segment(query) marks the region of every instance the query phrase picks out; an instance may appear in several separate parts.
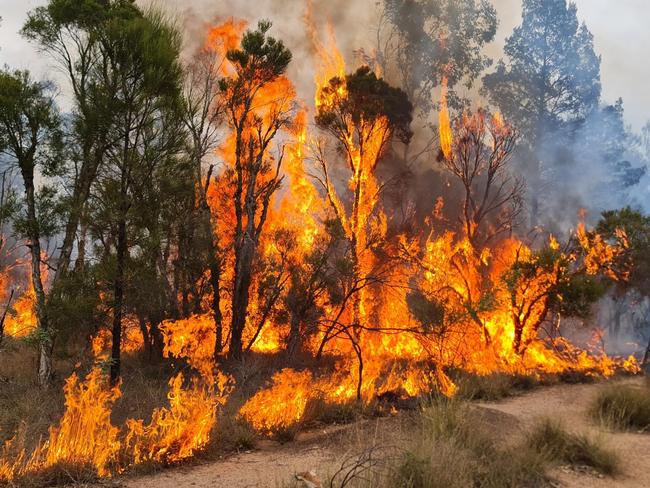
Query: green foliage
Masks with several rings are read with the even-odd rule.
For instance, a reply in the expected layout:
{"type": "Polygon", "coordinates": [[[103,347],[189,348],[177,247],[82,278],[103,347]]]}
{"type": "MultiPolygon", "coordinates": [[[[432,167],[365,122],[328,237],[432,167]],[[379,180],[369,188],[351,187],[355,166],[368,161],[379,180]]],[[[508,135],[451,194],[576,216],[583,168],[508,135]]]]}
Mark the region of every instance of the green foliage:
{"type": "Polygon", "coordinates": [[[618,266],[629,271],[629,279],[618,283],[617,286],[630,287],[646,296],[650,294],[650,217],[639,211],[627,207],[622,209],[605,211],[595,230],[609,241],[615,241],[619,239],[617,232],[621,229],[625,234],[629,247],[626,253],[622,255],[618,261],[618,266]]]}
{"type": "Polygon", "coordinates": [[[553,303],[564,316],[572,317],[587,318],[590,316],[593,304],[603,297],[606,291],[606,287],[604,281],[593,276],[583,273],[579,273],[568,276],[563,280],[558,283],[553,303]]]}
{"type": "Polygon", "coordinates": [[[564,0],[524,0],[523,7],[522,23],[506,41],[505,52],[508,61],[501,61],[494,72],[483,79],[484,87],[493,101],[510,121],[516,125],[534,146],[538,143],[537,139],[539,135],[559,128],[564,122],[585,116],[597,106],[601,92],[600,75],[600,59],[594,52],[593,37],[585,25],[579,23],[575,4],[564,0]]]}
{"type": "Polygon", "coordinates": [[[549,306],[567,316],[586,318],[590,315],[592,305],[602,298],[606,290],[605,282],[600,275],[590,275],[585,268],[580,265],[580,260],[575,260],[571,257],[581,253],[583,249],[577,248],[569,253],[546,246],[533,252],[531,256],[521,259],[517,259],[510,268],[502,275],[502,280],[510,295],[516,295],[520,290],[532,287],[530,299],[541,298],[548,300],[549,306]]]}
{"type": "Polygon", "coordinates": [[[52,97],[49,92],[51,88],[49,84],[33,81],[27,71],[10,71],[4,68],[0,73],[0,154],[4,154],[13,163],[20,167],[23,173],[33,172],[37,165],[51,164],[59,160],[61,145],[60,118],[52,97]]]}
{"type": "Polygon", "coordinates": [[[257,30],[253,31],[249,30],[243,35],[240,48],[231,50],[227,54],[227,58],[236,68],[238,75],[236,79],[223,79],[220,86],[224,92],[231,86],[236,92],[232,95],[237,98],[245,96],[254,96],[258,88],[271,82],[284,74],[292,58],[292,52],[286,48],[282,41],[267,35],[272,25],[270,21],[265,20],[258,23],[257,30]],[[251,93],[240,92],[245,89],[251,89],[251,93]]]}

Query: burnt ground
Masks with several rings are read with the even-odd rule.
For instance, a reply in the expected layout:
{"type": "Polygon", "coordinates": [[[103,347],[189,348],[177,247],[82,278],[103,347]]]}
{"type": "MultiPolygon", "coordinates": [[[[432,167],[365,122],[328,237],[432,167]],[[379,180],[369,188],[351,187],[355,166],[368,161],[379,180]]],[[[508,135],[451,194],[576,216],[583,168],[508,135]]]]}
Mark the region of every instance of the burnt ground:
{"type": "MultiPolygon", "coordinates": [[[[130,488],[163,488],[202,487],[247,488],[259,487],[279,488],[292,479],[296,472],[312,470],[324,477],[333,473],[346,461],[354,457],[368,445],[399,445],[408,439],[409,412],[394,416],[362,421],[347,425],[324,426],[302,433],[292,442],[282,444],[272,441],[259,442],[255,450],[244,452],[218,460],[165,470],[150,475],[125,477],[108,483],[111,487],[130,488]]],[[[600,390],[612,382],[597,383],[570,385],[566,384],[541,388],[521,395],[494,402],[479,402],[474,404],[482,419],[499,438],[511,438],[524,431],[541,418],[548,417],[560,419],[569,430],[591,433],[620,455],[623,461],[621,474],[615,478],[603,477],[587,470],[561,466],[550,472],[553,486],[570,488],[587,487],[650,487],[650,434],[611,432],[591,423],[586,413],[590,403],[600,390]]],[[[640,384],[643,378],[627,378],[614,381],[623,383],[640,384]]]]}

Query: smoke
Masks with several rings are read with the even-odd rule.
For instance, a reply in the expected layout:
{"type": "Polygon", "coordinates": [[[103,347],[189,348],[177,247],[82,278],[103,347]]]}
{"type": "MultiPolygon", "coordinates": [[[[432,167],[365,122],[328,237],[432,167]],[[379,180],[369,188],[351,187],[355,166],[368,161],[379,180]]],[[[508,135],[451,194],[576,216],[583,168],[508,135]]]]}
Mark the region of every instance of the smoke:
{"type": "MultiPolygon", "coordinates": [[[[550,162],[546,169],[547,185],[542,189],[543,213],[540,220],[554,231],[560,233],[574,227],[578,210],[586,207],[589,216],[596,219],[602,210],[630,204],[650,209],[650,202],[636,187],[623,191],[614,173],[618,164],[626,162],[633,168],[645,165],[642,155],[633,148],[626,148],[613,155],[604,148],[597,135],[606,129],[600,109],[592,115],[570,141],[560,135],[551,136],[542,158],[550,162]],[[614,156],[619,159],[614,161],[607,159],[614,156]],[[621,191],[611,191],[615,187],[621,191]]],[[[243,2],[239,0],[194,0],[180,4],[173,0],[144,1],[143,4],[152,4],[170,13],[184,33],[188,54],[201,44],[209,27],[230,17],[243,18],[253,28],[258,20],[267,19],[273,22],[272,35],[283,40],[295,56],[287,74],[296,86],[299,98],[311,106],[314,93],[315,54],[305,26],[304,16],[309,4],[308,0],[262,0],[255,2],[243,2]]],[[[316,29],[324,36],[329,23],[333,26],[339,48],[351,69],[357,64],[353,58],[354,51],[360,48],[370,51],[375,46],[382,2],[375,0],[334,0],[329,2],[313,1],[311,7],[316,29]]],[[[418,175],[408,183],[414,185],[409,189],[419,214],[426,214],[434,204],[429,197],[433,186],[445,192],[447,184],[438,172],[432,170],[436,165],[433,157],[416,168],[418,175]]],[[[521,21],[521,0],[499,0],[494,3],[498,11],[499,27],[494,41],[486,46],[486,54],[494,60],[502,59],[505,40],[521,21]]],[[[486,105],[477,90],[478,82],[473,89],[461,94],[472,99],[474,105],[486,105]]],[[[403,173],[407,168],[397,168],[403,173]]]]}
{"type": "MultiPolygon", "coordinates": [[[[153,5],[163,9],[176,19],[185,34],[186,45],[189,51],[202,43],[209,27],[232,17],[239,18],[249,22],[250,27],[254,28],[258,21],[267,19],[273,22],[271,35],[282,40],[293,53],[293,61],[289,67],[288,76],[296,86],[299,97],[308,103],[314,98],[314,74],[316,70],[313,48],[305,27],[304,17],[308,6],[308,0],[259,0],[253,1],[231,0],[193,0],[189,2],[178,2],[174,0],[141,1],[142,5],[153,5]]],[[[312,16],[321,35],[325,35],[327,24],[331,23],[334,29],[338,46],[349,65],[353,66],[353,50],[371,45],[375,36],[380,13],[380,4],[375,0],[331,0],[327,2],[313,0],[312,16]]]]}

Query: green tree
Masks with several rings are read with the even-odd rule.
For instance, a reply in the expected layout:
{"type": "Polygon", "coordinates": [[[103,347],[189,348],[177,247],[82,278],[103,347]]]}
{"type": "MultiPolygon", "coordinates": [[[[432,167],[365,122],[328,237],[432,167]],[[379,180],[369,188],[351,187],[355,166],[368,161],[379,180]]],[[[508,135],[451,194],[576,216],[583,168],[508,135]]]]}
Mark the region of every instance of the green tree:
{"type": "Polygon", "coordinates": [[[146,231],[151,243],[160,243],[161,237],[157,224],[160,220],[150,215],[151,219],[141,218],[142,213],[160,189],[158,177],[167,165],[178,163],[177,156],[184,142],[179,103],[181,83],[181,71],[179,62],[180,36],[159,13],[152,12],[144,13],[137,9],[129,9],[126,13],[109,21],[101,31],[102,41],[107,54],[102,63],[94,67],[93,73],[108,90],[101,92],[111,115],[107,134],[110,141],[92,193],[95,238],[102,242],[110,262],[113,302],[111,380],[114,384],[120,376],[122,321],[128,284],[128,267],[136,230],[146,231]]]}
{"type": "Polygon", "coordinates": [[[0,154],[5,156],[10,164],[18,167],[25,193],[24,208],[17,216],[14,222],[15,230],[26,238],[31,258],[31,279],[36,296],[35,310],[37,321],[37,333],[39,349],[38,379],[41,386],[46,387],[49,383],[52,373],[52,352],[54,337],[47,311],[47,298],[41,270],[43,263],[41,239],[56,233],[56,216],[51,212],[53,200],[53,192],[52,188],[42,187],[39,193],[37,179],[40,173],[50,171],[59,161],[61,140],[59,114],[46,85],[32,80],[27,72],[2,70],[0,74],[0,154]]]}
{"type": "Polygon", "coordinates": [[[399,75],[400,85],[416,108],[427,114],[432,108],[432,90],[441,84],[443,77],[447,77],[451,102],[459,105],[461,101],[452,88],[462,84],[468,88],[492,61],[481,51],[485,45],[494,39],[497,26],[496,11],[489,0],[383,0],[384,8],[393,35],[389,36],[390,41],[384,49],[385,62],[393,61],[399,75]]]}
{"type": "Polygon", "coordinates": [[[112,86],[107,86],[102,70],[110,65],[111,45],[106,35],[110,26],[122,18],[137,15],[138,9],[131,0],[104,1],[100,0],[51,0],[46,4],[31,11],[22,31],[23,35],[58,64],[67,77],[74,104],[70,119],[69,151],[74,164],[68,165],[60,175],[64,186],[71,189],[66,200],[67,211],[63,236],[53,284],[56,293],[60,279],[67,276],[85,206],[99,169],[112,142],[109,138],[109,126],[113,117],[114,106],[110,103],[112,86]]]}
{"type": "Polygon", "coordinates": [[[523,5],[522,23],[506,41],[505,50],[506,59],[499,62],[494,72],[483,78],[484,89],[492,101],[521,132],[528,152],[529,182],[532,198],[532,214],[534,220],[539,212],[539,197],[542,181],[544,146],[550,142],[550,137],[560,137],[561,131],[568,134],[571,123],[583,119],[598,107],[601,92],[600,73],[600,59],[594,51],[592,35],[585,24],[578,21],[576,4],[565,0],[524,0],[523,5]]]}

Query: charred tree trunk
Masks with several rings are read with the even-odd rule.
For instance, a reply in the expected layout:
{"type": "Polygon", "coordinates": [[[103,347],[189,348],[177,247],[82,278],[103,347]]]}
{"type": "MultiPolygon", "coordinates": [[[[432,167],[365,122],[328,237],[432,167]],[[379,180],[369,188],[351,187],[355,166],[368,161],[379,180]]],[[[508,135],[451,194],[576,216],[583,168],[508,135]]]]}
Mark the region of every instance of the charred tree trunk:
{"type": "Polygon", "coordinates": [[[150,335],[147,326],[146,320],[144,314],[140,313],[138,317],[139,321],[139,326],[142,336],[145,349],[145,353],[150,360],[152,356],[152,344],[150,335]]]}
{"type": "Polygon", "coordinates": [[[223,344],[224,340],[223,335],[223,319],[220,302],[220,276],[221,266],[218,257],[214,255],[217,251],[213,248],[210,253],[211,255],[209,266],[210,274],[210,283],[213,291],[212,304],[212,310],[215,329],[215,346],[214,355],[215,359],[219,358],[223,351],[223,344]]]}
{"type": "Polygon", "coordinates": [[[4,337],[4,325],[6,318],[6,316],[9,310],[15,291],[16,290],[12,289],[6,305],[2,316],[0,319],[0,345],[1,347],[4,337]]]}
{"type": "Polygon", "coordinates": [[[301,345],[301,323],[302,321],[299,313],[294,311],[291,315],[290,320],[290,329],[289,334],[287,340],[287,347],[286,351],[289,358],[293,357],[299,350],[301,345]]]}
{"type": "Polygon", "coordinates": [[[252,266],[255,250],[255,242],[247,233],[243,238],[239,252],[236,259],[235,272],[235,282],[233,291],[232,312],[232,326],[229,356],[235,360],[241,360],[243,349],[242,341],[243,333],[245,327],[249,301],[249,295],[252,272],[252,266]]]}

